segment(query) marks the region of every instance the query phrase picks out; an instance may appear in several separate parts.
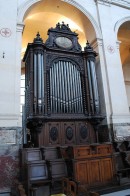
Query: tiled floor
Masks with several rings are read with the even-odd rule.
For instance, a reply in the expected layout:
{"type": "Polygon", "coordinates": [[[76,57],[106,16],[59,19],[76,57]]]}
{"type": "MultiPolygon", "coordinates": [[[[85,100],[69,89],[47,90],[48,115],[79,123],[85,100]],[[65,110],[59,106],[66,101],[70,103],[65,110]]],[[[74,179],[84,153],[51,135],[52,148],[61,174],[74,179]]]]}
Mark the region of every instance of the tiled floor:
{"type": "Polygon", "coordinates": [[[102,196],[130,196],[130,189],[128,189],[126,190],[120,191],[107,194],[101,195],[102,196]]]}

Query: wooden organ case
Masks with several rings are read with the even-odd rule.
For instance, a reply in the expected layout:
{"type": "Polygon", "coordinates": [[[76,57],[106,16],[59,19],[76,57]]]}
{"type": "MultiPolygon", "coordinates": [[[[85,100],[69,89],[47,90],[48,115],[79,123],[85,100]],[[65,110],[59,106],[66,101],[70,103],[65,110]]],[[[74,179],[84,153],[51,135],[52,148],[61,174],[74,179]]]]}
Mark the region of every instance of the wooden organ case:
{"type": "MultiPolygon", "coordinates": [[[[74,32],[71,31],[68,25],[58,23],[55,28],[50,28],[48,31],[48,40],[44,43],[38,32],[33,43],[29,43],[23,60],[25,63],[25,109],[26,127],[30,130],[31,138],[31,142],[34,147],[59,147],[67,149],[69,146],[78,147],[80,152],[80,147],[91,151],[87,157],[86,153],[85,156],[77,159],[78,158],[73,157],[76,163],[74,171],[75,172],[74,176],[81,176],[82,174],[85,176],[84,169],[80,173],[83,163],[87,169],[88,158],[94,157],[93,164],[92,166],[97,163],[96,170],[100,167],[101,170],[102,164],[104,172],[110,165],[108,179],[110,181],[113,175],[112,166],[112,152],[109,150],[110,146],[106,149],[106,144],[100,147],[110,152],[101,156],[109,155],[109,164],[103,164],[100,160],[100,153],[96,152],[99,147],[90,147],[91,144],[98,142],[97,126],[103,118],[100,113],[100,109],[98,89],[95,64],[96,53],[87,41],[87,45],[82,52],[81,47],[78,41],[78,35],[74,32]],[[94,154],[93,148],[96,149],[94,154]],[[95,158],[98,162],[94,162],[95,158]]],[[[90,180],[92,185],[92,179],[88,179],[89,174],[86,174],[87,178],[81,177],[82,183],[86,183],[90,180]]],[[[99,182],[103,181],[102,177],[98,176],[97,178],[102,178],[99,182]]],[[[103,172],[102,171],[95,171],[99,174],[103,172]]],[[[81,180],[77,177],[76,177],[76,180],[81,180]]]]}

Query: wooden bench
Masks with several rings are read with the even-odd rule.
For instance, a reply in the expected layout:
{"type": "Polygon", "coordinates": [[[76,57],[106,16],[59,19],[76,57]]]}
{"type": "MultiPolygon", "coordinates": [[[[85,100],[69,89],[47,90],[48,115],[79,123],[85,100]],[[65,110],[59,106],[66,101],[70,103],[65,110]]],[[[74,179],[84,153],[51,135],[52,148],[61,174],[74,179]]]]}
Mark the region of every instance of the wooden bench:
{"type": "Polygon", "coordinates": [[[52,190],[53,194],[55,194],[62,191],[62,178],[67,177],[67,167],[64,159],[56,159],[54,160],[48,160],[47,162],[49,170],[49,176],[51,180],[52,186],[52,190]]]}
{"type": "Polygon", "coordinates": [[[28,193],[28,196],[49,196],[51,195],[50,190],[51,180],[49,178],[47,165],[45,160],[43,160],[39,161],[27,162],[26,167],[26,184],[27,184],[26,188],[28,193]],[[40,187],[48,187],[48,193],[47,191],[45,195],[44,193],[44,190],[38,191],[42,188],[40,187]]]}

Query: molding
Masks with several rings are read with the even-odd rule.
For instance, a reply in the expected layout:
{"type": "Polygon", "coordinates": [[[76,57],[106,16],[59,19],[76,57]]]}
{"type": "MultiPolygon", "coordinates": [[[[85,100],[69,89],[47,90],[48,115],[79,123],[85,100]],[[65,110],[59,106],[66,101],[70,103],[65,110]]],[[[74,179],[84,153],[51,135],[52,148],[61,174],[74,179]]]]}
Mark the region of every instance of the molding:
{"type": "Polygon", "coordinates": [[[23,32],[24,26],[25,26],[24,23],[17,23],[16,30],[18,32],[23,32]]]}
{"type": "Polygon", "coordinates": [[[119,6],[125,8],[130,9],[130,1],[128,0],[111,0],[111,4],[119,6]]]}
{"type": "Polygon", "coordinates": [[[120,47],[120,45],[122,42],[118,40],[117,39],[116,44],[118,50],[120,47]]]}
{"type": "Polygon", "coordinates": [[[98,47],[98,46],[102,46],[103,44],[103,39],[98,38],[94,40],[90,43],[91,45],[94,49],[98,47]]]}
{"type": "Polygon", "coordinates": [[[130,114],[118,114],[120,115],[116,114],[112,114],[114,115],[110,115],[112,116],[110,117],[112,121],[113,124],[118,123],[130,123],[130,114]]]}
{"type": "Polygon", "coordinates": [[[95,2],[106,6],[111,6],[111,0],[95,0],[95,2]]]}
{"type": "Polygon", "coordinates": [[[130,81],[125,81],[126,86],[127,85],[130,85],[130,81]]]}
{"type": "Polygon", "coordinates": [[[121,7],[125,8],[130,9],[130,1],[128,0],[95,0],[95,2],[101,4],[109,6],[111,6],[111,4],[121,7]]]}
{"type": "Polygon", "coordinates": [[[117,21],[114,27],[114,30],[117,36],[118,32],[118,31],[121,25],[126,22],[129,21],[130,21],[130,16],[126,16],[128,17],[125,17],[117,21]]]}
{"type": "Polygon", "coordinates": [[[19,120],[20,115],[8,114],[0,114],[0,120],[19,120]]]}
{"type": "Polygon", "coordinates": [[[42,1],[40,0],[28,0],[26,1],[25,1],[22,3],[23,4],[18,7],[18,22],[22,23],[24,19],[25,14],[30,7],[36,3],[42,1]]]}

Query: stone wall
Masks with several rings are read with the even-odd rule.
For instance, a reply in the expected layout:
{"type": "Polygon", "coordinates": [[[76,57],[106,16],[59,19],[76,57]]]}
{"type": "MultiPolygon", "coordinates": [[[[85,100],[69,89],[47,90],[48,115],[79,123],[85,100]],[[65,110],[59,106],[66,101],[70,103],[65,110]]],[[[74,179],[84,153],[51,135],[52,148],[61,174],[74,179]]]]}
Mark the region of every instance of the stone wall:
{"type": "Polygon", "coordinates": [[[22,142],[22,129],[19,127],[12,127],[8,128],[2,127],[4,128],[0,128],[0,193],[6,194],[4,193],[10,192],[10,188],[14,186],[15,186],[15,180],[19,178],[19,148],[21,148],[22,142]]]}

